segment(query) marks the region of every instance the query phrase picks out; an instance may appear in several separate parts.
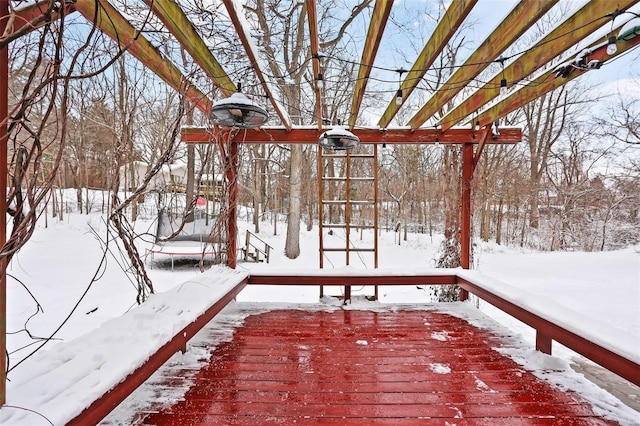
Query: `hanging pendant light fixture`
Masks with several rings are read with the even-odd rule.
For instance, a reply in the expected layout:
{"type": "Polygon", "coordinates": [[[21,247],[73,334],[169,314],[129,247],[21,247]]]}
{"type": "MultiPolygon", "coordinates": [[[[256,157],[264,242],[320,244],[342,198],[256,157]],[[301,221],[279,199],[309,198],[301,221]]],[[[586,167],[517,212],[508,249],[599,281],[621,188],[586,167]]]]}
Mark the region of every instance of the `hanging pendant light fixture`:
{"type": "Polygon", "coordinates": [[[319,145],[324,148],[338,150],[350,150],[358,146],[359,142],[359,138],[342,126],[337,126],[323,133],[319,139],[319,145]]]}
{"type": "Polygon", "coordinates": [[[210,117],[215,124],[224,127],[233,127],[246,129],[251,128],[257,128],[264,124],[269,118],[266,110],[253,102],[241,92],[241,85],[238,83],[238,91],[234,93],[228,98],[217,101],[213,106],[210,113],[210,117]]]}

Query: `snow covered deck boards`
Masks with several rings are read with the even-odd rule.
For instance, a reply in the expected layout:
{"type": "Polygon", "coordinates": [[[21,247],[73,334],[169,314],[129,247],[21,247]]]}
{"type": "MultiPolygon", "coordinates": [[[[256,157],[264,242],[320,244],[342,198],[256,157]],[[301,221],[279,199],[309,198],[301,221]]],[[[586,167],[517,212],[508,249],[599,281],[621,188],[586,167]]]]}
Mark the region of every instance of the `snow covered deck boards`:
{"type": "MultiPolygon", "coordinates": [[[[152,407],[140,416],[144,425],[333,424],[544,425],[598,425],[617,424],[596,416],[590,405],[575,395],[557,390],[493,348],[504,346],[506,339],[470,325],[466,320],[433,310],[338,310],[333,311],[277,310],[248,316],[243,325],[235,330],[232,341],[220,344],[213,352],[210,362],[195,375],[193,384],[183,400],[170,407],[152,407]]],[[[164,386],[184,385],[184,373],[178,365],[165,373],[164,386]]]]}

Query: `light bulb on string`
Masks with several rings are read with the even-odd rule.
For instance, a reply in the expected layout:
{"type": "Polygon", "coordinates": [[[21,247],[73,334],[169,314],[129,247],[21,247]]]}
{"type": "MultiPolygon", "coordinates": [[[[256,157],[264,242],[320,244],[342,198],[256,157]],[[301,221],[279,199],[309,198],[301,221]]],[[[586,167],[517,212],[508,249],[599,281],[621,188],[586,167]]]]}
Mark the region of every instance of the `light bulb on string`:
{"type": "Polygon", "coordinates": [[[397,106],[401,106],[403,103],[402,82],[401,83],[402,75],[402,74],[406,72],[407,71],[402,68],[399,69],[395,71],[398,72],[398,83],[399,87],[396,94],[395,103],[397,106]]]}
{"type": "Polygon", "coordinates": [[[500,62],[502,70],[502,78],[500,82],[500,95],[504,97],[505,96],[507,95],[508,91],[508,85],[507,80],[504,73],[504,61],[507,59],[502,56],[500,56],[500,58],[496,61],[500,62]]]}
{"type": "Polygon", "coordinates": [[[609,56],[614,55],[617,51],[617,38],[615,35],[611,35],[608,39],[607,45],[606,52],[609,56]]]}
{"type": "Polygon", "coordinates": [[[608,56],[614,55],[617,51],[617,36],[613,34],[614,24],[616,17],[620,15],[622,12],[616,9],[616,11],[609,15],[607,15],[611,17],[611,34],[608,38],[606,52],[608,56]]]}
{"type": "Polygon", "coordinates": [[[403,102],[402,89],[398,89],[395,100],[396,104],[396,105],[401,106],[403,102]]]}

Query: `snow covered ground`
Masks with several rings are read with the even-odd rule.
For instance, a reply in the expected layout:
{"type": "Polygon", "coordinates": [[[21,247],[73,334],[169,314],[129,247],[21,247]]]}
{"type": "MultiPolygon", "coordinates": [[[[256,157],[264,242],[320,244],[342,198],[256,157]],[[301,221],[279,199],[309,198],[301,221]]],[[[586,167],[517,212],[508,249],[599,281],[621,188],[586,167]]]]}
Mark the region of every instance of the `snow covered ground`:
{"type": "MultiPolygon", "coordinates": [[[[131,322],[117,325],[128,333],[144,330],[140,315],[144,312],[135,307],[135,286],[121,269],[122,257],[110,250],[101,265],[106,229],[100,215],[67,214],[63,223],[50,220],[48,228],[40,228],[29,243],[16,257],[11,267],[8,283],[8,349],[11,354],[7,407],[0,409],[0,424],[50,425],[47,419],[26,410],[38,411],[49,401],[59,397],[49,388],[30,393],[22,391],[52,359],[64,364],[73,355],[72,348],[102,328],[113,326],[112,319],[131,322]],[[25,325],[33,337],[55,336],[40,353],[17,364],[41,343],[31,339],[25,331],[25,325]],[[74,314],[56,331],[72,310],[74,314]]],[[[549,298],[569,311],[611,327],[612,335],[631,336],[631,345],[640,341],[640,247],[605,253],[539,253],[480,243],[476,248],[476,270],[538,297],[549,298]]],[[[524,341],[520,351],[511,354],[515,359],[537,370],[560,369],[564,374],[551,378],[560,386],[576,389],[594,401],[603,413],[625,424],[640,424],[640,416],[570,370],[568,364],[575,361],[575,354],[559,345],[554,345],[554,357],[547,357],[534,352],[534,331],[480,300],[481,314],[469,305],[448,308],[475,321],[480,325],[517,335],[524,341]]],[[[438,249],[439,237],[412,234],[398,246],[394,232],[380,234],[380,268],[431,268],[438,249]]],[[[265,223],[259,236],[274,247],[269,265],[243,263],[239,264],[239,274],[256,269],[316,267],[318,263],[318,230],[301,233],[301,257],[291,261],[283,255],[285,225],[280,223],[277,236],[273,236],[273,226],[265,223]]],[[[237,299],[244,302],[318,303],[318,289],[310,287],[275,288],[255,285],[244,290],[237,299]]],[[[201,282],[203,276],[195,264],[178,262],[173,273],[169,263],[154,262],[149,272],[158,293],[185,289],[184,282],[201,282]]],[[[427,289],[396,287],[382,287],[380,303],[427,303],[431,296],[427,289]]],[[[86,354],[88,365],[104,365],[100,379],[117,374],[117,369],[109,367],[108,360],[103,358],[97,343],[95,354],[86,354]]],[[[65,407],[58,403],[55,415],[63,418],[82,407],[65,407]]],[[[363,256],[350,262],[354,267],[371,268],[371,259],[363,256]]],[[[245,311],[236,314],[231,310],[226,330],[241,321],[245,311]]],[[[354,244],[369,244],[373,235],[353,234],[354,244]]],[[[111,423],[126,423],[128,412],[125,406],[111,423]]],[[[153,229],[153,222],[140,220],[136,226],[141,232],[153,229]]],[[[326,259],[325,267],[341,267],[341,258],[326,259]]],[[[354,295],[368,293],[368,289],[354,288],[354,295]]],[[[198,357],[188,353],[180,362],[198,357]]],[[[247,223],[240,221],[242,236],[247,223]]],[[[626,340],[619,345],[628,347],[630,343],[626,340]]],[[[341,236],[330,236],[338,243],[341,236]]],[[[640,347],[636,346],[636,355],[640,357],[640,347]]],[[[97,383],[87,383],[87,387],[94,387],[97,383]]],[[[55,375],[47,380],[57,381],[55,375]]]]}

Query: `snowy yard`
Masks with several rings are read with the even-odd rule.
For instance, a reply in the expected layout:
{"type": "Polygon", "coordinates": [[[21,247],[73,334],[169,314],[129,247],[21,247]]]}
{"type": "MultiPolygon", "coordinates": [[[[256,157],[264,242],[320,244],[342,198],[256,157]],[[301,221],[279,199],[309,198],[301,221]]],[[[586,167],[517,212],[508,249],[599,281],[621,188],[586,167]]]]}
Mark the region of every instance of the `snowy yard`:
{"type": "MultiPolygon", "coordinates": [[[[54,386],[33,393],[29,385],[44,369],[80,356],[78,348],[84,346],[82,356],[87,370],[98,364],[103,367],[101,374],[91,376],[92,380],[106,381],[115,379],[119,371],[104,354],[108,351],[109,342],[91,342],[91,335],[102,327],[124,330],[122,340],[136,341],[136,350],[146,350],[171,330],[179,330],[182,311],[177,306],[192,306],[189,300],[180,302],[175,295],[187,287],[204,286],[208,278],[192,263],[178,262],[173,273],[170,264],[157,262],[148,270],[158,295],[152,296],[147,306],[135,307],[135,287],[121,270],[122,259],[112,252],[107,253],[106,264],[99,266],[104,226],[99,215],[69,214],[63,223],[50,222],[48,229],[40,228],[31,241],[16,257],[9,272],[8,288],[8,347],[11,357],[8,391],[8,406],[0,410],[0,423],[5,424],[50,424],[42,417],[24,410],[34,410],[55,418],[62,418],[82,409],[83,402],[78,395],[99,385],[93,381],[71,388],[76,379],[90,373],[81,370],[63,377],[50,376],[47,380],[69,384],[69,390],[63,395],[56,395],[54,386]],[[52,335],[73,309],[73,313],[42,351],[20,364],[16,364],[38,346],[23,330],[26,326],[33,336],[42,337],[52,335]],[[170,309],[177,310],[163,317],[176,319],[176,323],[155,327],[153,314],[170,309]],[[77,401],[77,407],[60,404],[47,408],[47,401],[77,401]],[[150,329],[154,334],[147,339],[141,339],[150,329]],[[97,274],[99,279],[90,285],[91,279],[97,274]],[[33,293],[33,297],[24,289],[23,284],[33,293]],[[166,299],[175,300],[174,307],[166,299]]],[[[558,309],[576,313],[576,318],[587,317],[590,324],[599,324],[603,330],[610,330],[610,339],[622,339],[620,346],[640,354],[640,255],[638,247],[614,252],[596,253],[538,253],[481,243],[476,248],[476,270],[522,290],[534,298],[547,298],[554,301],[558,309]]],[[[575,389],[597,404],[596,409],[624,424],[640,424],[640,416],[572,371],[568,366],[577,359],[574,353],[555,344],[553,358],[533,352],[535,337],[533,330],[480,300],[479,307],[489,318],[479,313],[470,305],[449,308],[484,326],[515,334],[523,340],[522,348],[511,356],[562,387],[575,389]],[[560,370],[561,374],[545,374],[548,369],[560,370]]],[[[393,231],[380,236],[380,267],[408,270],[430,268],[437,251],[439,240],[425,235],[409,234],[409,240],[398,247],[393,231]]],[[[272,228],[265,224],[260,237],[275,248],[269,265],[240,263],[237,276],[267,268],[293,269],[315,267],[318,263],[317,230],[301,234],[301,255],[297,260],[288,260],[283,254],[285,227],[281,226],[278,236],[272,236],[272,228]]],[[[245,289],[238,297],[239,302],[318,303],[318,288],[253,286],[245,289]]],[[[430,301],[430,291],[413,287],[382,287],[380,291],[380,303],[401,303],[420,304],[430,301]]],[[[365,257],[352,262],[354,268],[370,268],[365,257]]],[[[353,308],[375,308],[376,304],[356,301],[353,308]]],[[[141,232],[153,227],[153,223],[140,221],[136,224],[141,232]]],[[[242,315],[230,313],[231,326],[242,321],[242,315]]],[[[130,414],[125,407],[117,413],[116,419],[125,419],[130,414]]],[[[354,287],[354,298],[371,290],[354,287]]],[[[197,356],[186,354],[180,362],[188,362],[197,356]]],[[[341,266],[338,259],[333,259],[335,266],[341,266]]],[[[197,293],[186,293],[200,299],[197,293]]]]}

